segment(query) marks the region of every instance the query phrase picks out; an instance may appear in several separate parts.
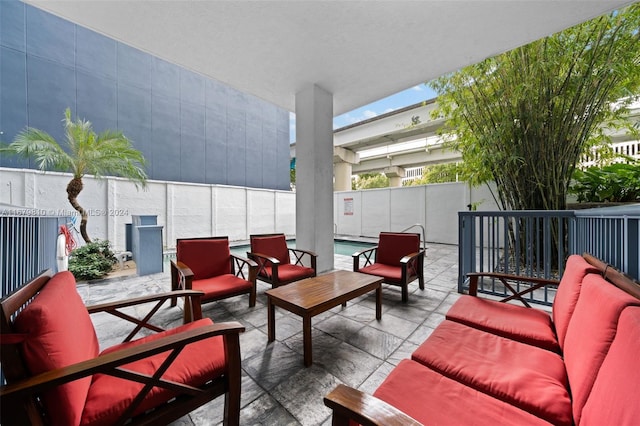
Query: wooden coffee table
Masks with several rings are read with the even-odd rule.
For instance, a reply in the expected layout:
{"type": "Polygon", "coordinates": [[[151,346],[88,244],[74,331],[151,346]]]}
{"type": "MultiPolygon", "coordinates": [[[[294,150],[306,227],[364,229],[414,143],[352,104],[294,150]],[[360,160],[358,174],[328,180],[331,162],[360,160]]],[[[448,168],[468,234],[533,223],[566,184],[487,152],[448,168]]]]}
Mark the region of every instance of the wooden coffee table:
{"type": "Polygon", "coordinates": [[[303,321],[303,340],[304,362],[305,367],[311,366],[312,362],[311,318],[336,306],[343,305],[348,301],[374,290],[376,291],[376,319],[381,320],[381,286],[383,278],[356,272],[344,271],[333,272],[295,282],[266,291],[268,315],[268,342],[275,341],[275,305],[302,317],[303,321]]]}

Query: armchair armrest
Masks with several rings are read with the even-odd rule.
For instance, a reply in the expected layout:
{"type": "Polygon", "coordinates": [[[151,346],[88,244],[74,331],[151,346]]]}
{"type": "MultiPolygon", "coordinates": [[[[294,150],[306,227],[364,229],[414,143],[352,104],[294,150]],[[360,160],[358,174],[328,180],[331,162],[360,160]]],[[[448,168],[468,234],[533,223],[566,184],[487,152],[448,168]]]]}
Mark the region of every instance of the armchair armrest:
{"type": "Polygon", "coordinates": [[[255,284],[256,278],[257,278],[258,264],[253,260],[232,254],[231,255],[231,269],[233,274],[255,284]],[[247,270],[245,277],[245,266],[247,270]]]}
{"type": "MultiPolygon", "coordinates": [[[[152,383],[156,386],[170,389],[174,391],[192,394],[199,390],[190,385],[164,381],[158,377],[139,374],[122,368],[123,365],[160,353],[169,351],[178,352],[186,345],[208,338],[220,335],[225,337],[225,350],[228,356],[238,358],[229,362],[239,362],[239,334],[245,330],[244,326],[236,322],[213,324],[186,331],[157,340],[105,354],[92,359],[36,375],[0,388],[0,396],[5,404],[11,401],[19,401],[30,395],[39,394],[54,387],[85,377],[100,373],[148,384],[152,383]]],[[[176,358],[170,354],[162,366],[157,367],[160,377],[168,365],[176,358]]]]}
{"type": "Polygon", "coordinates": [[[281,262],[277,259],[268,255],[259,253],[247,252],[247,254],[248,258],[253,260],[257,262],[258,266],[264,265],[264,263],[269,262],[275,265],[279,265],[280,263],[281,262]]]}
{"type": "Polygon", "coordinates": [[[400,259],[400,263],[404,264],[408,264],[411,261],[418,258],[418,257],[426,255],[424,250],[420,250],[420,251],[407,255],[400,259]]]}
{"type": "Polygon", "coordinates": [[[296,265],[304,265],[303,258],[305,255],[309,257],[311,265],[311,268],[315,271],[317,271],[317,254],[312,251],[294,248],[287,248],[294,256],[296,260],[294,263],[296,265]]]}
{"type": "Polygon", "coordinates": [[[525,306],[530,307],[529,303],[521,297],[523,295],[543,287],[550,285],[559,285],[559,280],[523,276],[512,274],[492,272],[478,272],[476,273],[468,273],[467,276],[469,279],[469,295],[473,296],[477,296],[478,288],[478,280],[482,277],[497,279],[513,294],[501,300],[501,302],[507,302],[514,299],[520,300],[525,306]],[[527,282],[532,284],[530,287],[519,292],[508,282],[510,281],[527,282]]]}
{"type": "Polygon", "coordinates": [[[353,260],[353,271],[358,272],[360,268],[360,256],[364,256],[365,259],[363,267],[371,265],[373,263],[373,259],[375,259],[374,255],[379,246],[375,246],[370,248],[362,250],[353,254],[352,256],[353,260]]]}
{"type": "Polygon", "coordinates": [[[129,341],[143,328],[151,330],[155,332],[161,332],[165,330],[148,322],[166,301],[179,297],[185,297],[184,318],[183,323],[191,322],[202,318],[201,303],[202,292],[191,290],[176,291],[145,296],[107,303],[89,306],[87,306],[87,311],[91,314],[102,312],[108,313],[136,325],[134,329],[126,336],[123,342],[129,341]],[[152,302],[157,302],[149,311],[143,319],[139,319],[121,311],[120,309],[132,306],[149,303],[152,302]]]}
{"type": "Polygon", "coordinates": [[[257,270],[256,275],[262,275],[266,276],[268,275],[265,268],[270,262],[272,269],[272,275],[277,281],[277,269],[280,262],[279,260],[273,257],[269,256],[265,254],[257,253],[247,252],[247,258],[254,260],[257,264],[257,270]]]}
{"type": "Polygon", "coordinates": [[[417,426],[422,424],[389,404],[375,397],[341,384],[339,385],[324,398],[324,404],[328,407],[333,410],[333,415],[332,424],[335,426],[346,426],[350,424],[350,419],[364,426],[417,426]]]}

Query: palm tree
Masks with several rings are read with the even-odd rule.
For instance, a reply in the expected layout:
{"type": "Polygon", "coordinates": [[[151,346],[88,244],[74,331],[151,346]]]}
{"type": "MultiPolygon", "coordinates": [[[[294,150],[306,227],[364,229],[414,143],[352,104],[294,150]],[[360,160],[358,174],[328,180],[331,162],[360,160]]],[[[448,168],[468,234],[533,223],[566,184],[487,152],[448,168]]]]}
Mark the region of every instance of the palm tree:
{"type": "Polygon", "coordinates": [[[146,187],[147,174],[144,169],[145,160],[141,152],[133,148],[130,141],[121,132],[108,130],[98,135],[93,130],[90,121],[78,119],[75,122],[71,120],[71,111],[67,107],[63,121],[68,152],[49,134],[41,130],[28,127],[16,136],[13,142],[3,151],[26,157],[34,158],[40,170],[54,170],[70,172],[74,175],[66,189],[68,201],[81,215],[80,232],[86,243],[92,242],[87,233],[88,212],[78,203],[77,198],[83,188],[82,176],[89,174],[101,180],[107,174],[121,176],[132,180],[137,187],[146,187]]]}

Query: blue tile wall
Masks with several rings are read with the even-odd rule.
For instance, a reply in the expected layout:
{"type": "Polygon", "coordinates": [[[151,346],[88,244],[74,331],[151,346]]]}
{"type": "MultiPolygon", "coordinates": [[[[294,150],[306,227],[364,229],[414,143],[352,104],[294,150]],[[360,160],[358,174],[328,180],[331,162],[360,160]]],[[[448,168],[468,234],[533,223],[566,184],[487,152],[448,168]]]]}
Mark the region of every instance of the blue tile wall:
{"type": "MultiPolygon", "coordinates": [[[[121,130],[146,157],[148,174],[152,179],[247,186],[274,189],[289,189],[289,112],[214,80],[151,55],[16,0],[0,0],[0,139],[8,143],[27,125],[45,130],[60,141],[63,136],[62,119],[65,108],[70,107],[73,113],[92,122],[97,133],[110,128],[121,130]]],[[[0,155],[0,167],[36,167],[30,161],[0,155]]]]}

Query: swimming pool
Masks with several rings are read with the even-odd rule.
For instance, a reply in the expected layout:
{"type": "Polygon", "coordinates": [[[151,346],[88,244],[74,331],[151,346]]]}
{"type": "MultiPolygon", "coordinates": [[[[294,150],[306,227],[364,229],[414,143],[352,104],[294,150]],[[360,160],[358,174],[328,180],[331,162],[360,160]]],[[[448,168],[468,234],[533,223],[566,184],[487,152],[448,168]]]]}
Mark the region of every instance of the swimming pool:
{"type": "MultiPolygon", "coordinates": [[[[359,251],[375,246],[377,244],[360,241],[355,241],[340,239],[334,239],[334,253],[337,254],[349,256],[359,251]]],[[[246,253],[250,250],[250,245],[239,245],[237,246],[231,246],[230,249],[231,253],[242,257],[246,257],[246,253]]],[[[164,266],[165,270],[169,270],[169,259],[175,259],[176,255],[175,251],[164,253],[164,266]]],[[[295,239],[287,240],[288,247],[295,248],[295,239]]]]}
{"type": "MultiPolygon", "coordinates": [[[[365,242],[338,239],[334,239],[334,253],[337,254],[350,256],[356,252],[375,246],[377,244],[365,242]]],[[[231,253],[244,257],[246,257],[246,252],[250,250],[250,245],[243,245],[239,246],[231,246],[231,253]]],[[[287,246],[294,248],[296,247],[296,243],[295,239],[287,240],[287,246]]]]}

